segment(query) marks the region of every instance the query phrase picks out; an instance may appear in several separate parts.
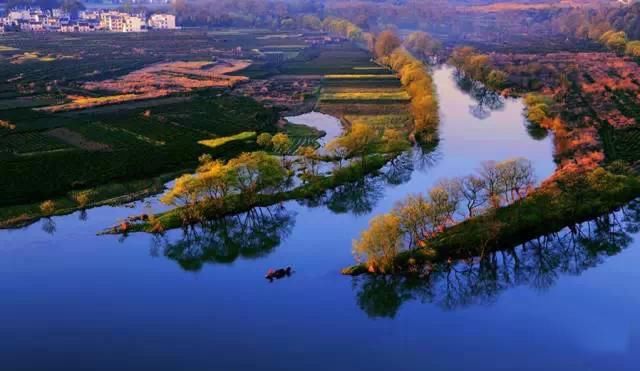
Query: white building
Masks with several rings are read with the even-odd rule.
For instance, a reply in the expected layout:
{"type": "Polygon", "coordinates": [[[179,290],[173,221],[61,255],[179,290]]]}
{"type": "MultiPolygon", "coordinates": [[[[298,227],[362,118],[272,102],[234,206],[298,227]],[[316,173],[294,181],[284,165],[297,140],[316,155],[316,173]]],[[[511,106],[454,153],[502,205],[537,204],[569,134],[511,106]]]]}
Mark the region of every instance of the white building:
{"type": "Polygon", "coordinates": [[[140,32],[144,29],[142,29],[144,22],[142,18],[135,16],[129,16],[124,18],[124,22],[122,30],[122,32],[140,32]]]}
{"type": "Polygon", "coordinates": [[[128,14],[115,11],[100,13],[100,27],[103,29],[114,32],[141,32],[144,23],[141,17],[136,16],[132,16],[128,14]]]}
{"type": "Polygon", "coordinates": [[[31,15],[29,10],[21,9],[19,10],[12,10],[8,13],[7,18],[7,20],[11,23],[17,24],[20,21],[30,21],[31,19],[31,15]]]}
{"type": "Polygon", "coordinates": [[[169,14],[152,14],[148,21],[148,24],[151,28],[156,29],[176,29],[176,19],[175,15],[169,14]]]}

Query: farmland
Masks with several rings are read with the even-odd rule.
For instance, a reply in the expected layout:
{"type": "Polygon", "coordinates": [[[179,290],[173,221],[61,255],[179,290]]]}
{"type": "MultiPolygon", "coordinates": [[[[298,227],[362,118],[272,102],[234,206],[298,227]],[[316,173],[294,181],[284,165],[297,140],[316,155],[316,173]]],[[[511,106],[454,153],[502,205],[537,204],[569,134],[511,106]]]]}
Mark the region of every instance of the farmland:
{"type": "Polygon", "coordinates": [[[279,111],[304,112],[314,109],[336,115],[346,124],[354,120],[370,122],[377,128],[410,126],[407,110],[408,97],[395,74],[373,62],[369,53],[353,43],[347,42],[308,46],[306,40],[316,35],[260,30],[229,32],[190,30],[167,35],[162,32],[143,34],[78,34],[73,36],[49,33],[35,35],[11,34],[4,37],[0,58],[0,186],[4,191],[0,197],[3,219],[21,217],[24,206],[54,198],[59,205],[71,206],[76,192],[89,192],[97,203],[106,197],[92,190],[112,184],[133,184],[149,190],[149,180],[159,175],[192,169],[202,153],[225,158],[256,148],[255,136],[262,132],[284,131],[291,139],[290,154],[302,146],[316,146],[323,132],[304,125],[288,124],[278,128],[279,111]],[[269,55],[275,52],[285,56],[279,63],[270,62],[269,55]],[[47,183],[40,182],[47,168],[47,183]]]}
{"type": "Polygon", "coordinates": [[[242,132],[247,130],[274,131],[277,115],[248,98],[230,97],[213,97],[205,95],[191,98],[188,102],[165,105],[149,109],[137,108],[114,114],[65,116],[59,119],[60,126],[43,130],[9,132],[1,135],[0,141],[4,150],[0,172],[0,185],[4,191],[0,203],[5,204],[42,199],[63,194],[72,190],[88,188],[111,181],[135,178],[139,179],[194,166],[199,154],[210,153],[215,156],[230,156],[241,150],[250,149],[245,142],[235,142],[212,148],[201,145],[198,141],[242,132]],[[48,181],[44,184],[40,181],[43,169],[48,169],[48,181]]]}
{"type": "MultiPolygon", "coordinates": [[[[360,117],[368,122],[376,122],[376,127],[383,129],[387,118],[393,118],[409,124],[411,120],[408,111],[409,96],[402,87],[397,76],[388,69],[374,63],[369,53],[350,43],[346,43],[322,48],[310,48],[282,68],[282,73],[300,76],[314,76],[320,80],[320,91],[315,110],[336,116],[347,124],[360,117]]],[[[409,125],[399,125],[404,127],[409,125]]]]}

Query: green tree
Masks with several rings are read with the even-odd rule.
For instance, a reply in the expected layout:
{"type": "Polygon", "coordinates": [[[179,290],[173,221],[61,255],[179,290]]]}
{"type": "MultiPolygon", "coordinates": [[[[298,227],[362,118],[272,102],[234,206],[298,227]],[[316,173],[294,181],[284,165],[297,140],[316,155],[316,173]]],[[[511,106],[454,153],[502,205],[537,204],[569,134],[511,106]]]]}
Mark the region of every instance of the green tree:
{"type": "Polygon", "coordinates": [[[259,134],[256,140],[256,142],[260,147],[267,148],[271,147],[272,143],[272,135],[268,133],[263,133],[259,134]]]}
{"type": "Polygon", "coordinates": [[[247,197],[247,200],[253,200],[256,195],[260,192],[273,190],[281,186],[286,177],[286,171],[276,159],[264,152],[258,152],[244,153],[237,157],[229,161],[227,165],[235,172],[235,176],[237,180],[237,186],[240,193],[247,197]]]}

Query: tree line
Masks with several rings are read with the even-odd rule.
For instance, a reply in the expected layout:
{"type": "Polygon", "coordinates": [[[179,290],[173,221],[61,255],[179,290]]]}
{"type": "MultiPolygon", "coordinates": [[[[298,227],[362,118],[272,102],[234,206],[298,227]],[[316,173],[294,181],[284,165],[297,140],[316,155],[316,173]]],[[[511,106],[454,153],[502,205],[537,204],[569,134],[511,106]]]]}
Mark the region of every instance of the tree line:
{"type": "Polygon", "coordinates": [[[488,55],[477,52],[474,48],[467,46],[463,46],[454,49],[449,61],[454,66],[460,71],[464,73],[465,77],[481,82],[490,88],[496,90],[500,90],[505,88],[508,82],[508,75],[504,72],[498,69],[492,67],[490,59],[488,55]]]}
{"type": "Polygon", "coordinates": [[[447,228],[464,220],[492,212],[504,205],[510,204],[523,198],[533,189],[535,182],[533,166],[529,160],[518,158],[499,162],[490,161],[483,164],[476,174],[442,180],[425,195],[412,195],[397,204],[391,212],[374,217],[370,222],[369,226],[353,244],[353,252],[357,259],[364,260],[371,272],[389,272],[393,270],[393,263],[397,255],[402,251],[427,246],[427,241],[447,228]]]}
{"type": "Polygon", "coordinates": [[[590,39],[598,42],[610,49],[636,58],[640,56],[640,4],[636,3],[626,7],[609,7],[577,9],[573,9],[559,12],[553,19],[551,26],[555,31],[564,34],[569,34],[581,38],[590,39]]]}
{"type": "Polygon", "coordinates": [[[243,154],[226,162],[219,160],[214,160],[208,155],[204,155],[199,158],[200,164],[195,174],[186,174],[176,179],[174,186],[162,197],[161,202],[180,208],[183,225],[188,225],[203,220],[205,215],[225,208],[233,195],[241,197],[243,201],[249,203],[260,193],[276,191],[280,189],[287,177],[287,171],[277,159],[262,151],[243,154]]]}
{"type": "Polygon", "coordinates": [[[423,55],[437,48],[437,42],[430,43],[427,35],[422,33],[408,36],[406,45],[392,30],[385,30],[372,39],[373,53],[381,64],[387,66],[397,73],[403,87],[410,96],[410,108],[414,121],[414,134],[417,140],[423,142],[433,141],[436,136],[439,119],[438,104],[432,79],[427,66],[408,51],[405,45],[415,50],[419,48],[423,55]]]}

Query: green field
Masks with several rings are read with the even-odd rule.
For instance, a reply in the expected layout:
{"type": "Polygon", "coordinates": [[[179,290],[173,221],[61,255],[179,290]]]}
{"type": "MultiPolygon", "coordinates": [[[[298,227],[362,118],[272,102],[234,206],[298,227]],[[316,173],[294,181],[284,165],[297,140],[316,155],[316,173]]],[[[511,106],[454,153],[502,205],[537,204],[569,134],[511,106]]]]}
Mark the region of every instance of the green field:
{"type": "Polygon", "coordinates": [[[266,109],[251,99],[247,98],[203,94],[184,102],[164,105],[148,109],[140,108],[105,114],[48,114],[52,119],[48,125],[31,125],[31,112],[22,118],[14,111],[11,121],[23,130],[2,131],[0,139],[0,187],[4,191],[0,197],[0,206],[46,199],[61,195],[74,189],[81,189],[109,182],[131,179],[139,179],[195,166],[199,155],[209,153],[216,157],[229,157],[243,150],[252,150],[256,145],[252,142],[231,142],[213,149],[202,145],[197,141],[237,134],[246,131],[274,131],[278,116],[276,112],[266,109]],[[65,142],[47,135],[51,128],[64,129],[65,142]],[[41,181],[46,168],[47,182],[41,181]]]}

